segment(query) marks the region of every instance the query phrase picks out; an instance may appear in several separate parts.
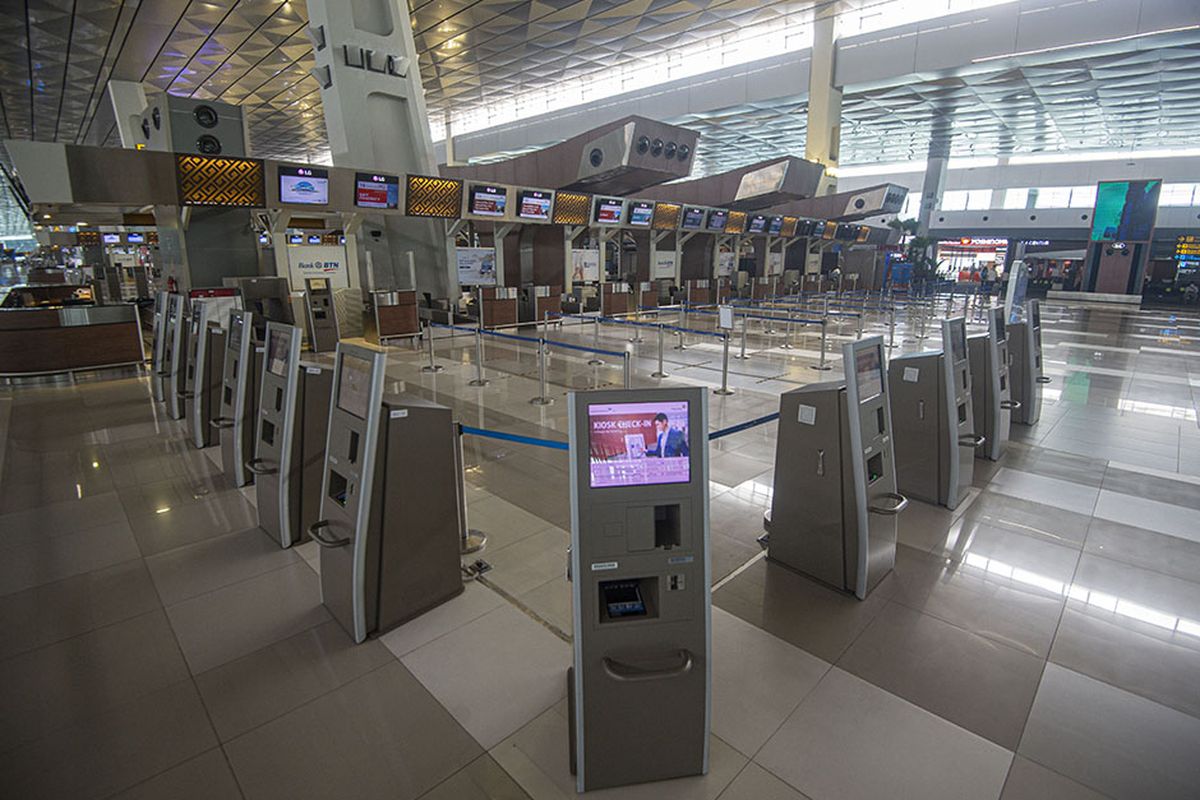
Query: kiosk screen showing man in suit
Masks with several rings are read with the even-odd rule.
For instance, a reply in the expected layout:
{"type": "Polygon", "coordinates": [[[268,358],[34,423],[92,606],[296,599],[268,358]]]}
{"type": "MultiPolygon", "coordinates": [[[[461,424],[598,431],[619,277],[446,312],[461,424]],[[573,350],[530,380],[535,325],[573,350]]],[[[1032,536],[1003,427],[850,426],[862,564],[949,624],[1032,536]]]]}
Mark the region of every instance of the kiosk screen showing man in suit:
{"type": "Polygon", "coordinates": [[[591,487],[632,486],[686,482],[690,480],[690,455],[687,401],[652,403],[625,403],[588,406],[589,424],[589,446],[591,466],[591,487]]]}

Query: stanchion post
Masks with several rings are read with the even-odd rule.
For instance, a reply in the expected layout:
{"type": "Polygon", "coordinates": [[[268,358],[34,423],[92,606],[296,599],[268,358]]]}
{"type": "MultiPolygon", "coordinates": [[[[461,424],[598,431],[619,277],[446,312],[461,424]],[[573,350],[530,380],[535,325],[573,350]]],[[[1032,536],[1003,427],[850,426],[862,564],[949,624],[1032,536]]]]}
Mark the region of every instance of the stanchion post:
{"type": "Polygon", "coordinates": [[[791,342],[793,329],[793,315],[790,310],[786,312],[786,322],[784,328],[784,341],[780,349],[792,349],[793,346],[791,342]]]}
{"type": "Polygon", "coordinates": [[[892,303],[889,308],[889,338],[887,348],[891,349],[896,347],[895,340],[895,307],[892,303]]]}
{"type": "Polygon", "coordinates": [[[422,367],[422,371],[428,373],[434,373],[441,372],[445,369],[440,365],[435,364],[434,359],[433,332],[433,325],[427,325],[425,329],[425,334],[427,342],[428,364],[422,367]]]}
{"type": "MultiPolygon", "coordinates": [[[[600,316],[594,318],[594,338],[593,345],[595,350],[600,350],[600,316]]],[[[594,352],[591,359],[589,359],[587,363],[594,366],[601,365],[604,363],[594,352]]]]}
{"type": "Polygon", "coordinates": [[[665,327],[664,323],[658,323],[657,353],[658,361],[658,367],[656,371],[652,373],[653,377],[661,378],[669,376],[664,369],[664,349],[665,327]]]}
{"type": "Polygon", "coordinates": [[[809,365],[814,369],[821,371],[826,371],[833,368],[827,362],[827,330],[828,322],[827,318],[822,318],[821,323],[820,354],[819,364],[815,365],[809,365]]]}
{"type": "Polygon", "coordinates": [[[456,437],[457,443],[456,451],[457,473],[459,484],[460,510],[460,554],[465,555],[472,554],[483,550],[486,545],[488,536],[483,531],[470,528],[468,517],[468,506],[465,489],[465,459],[463,450],[461,425],[456,425],[458,433],[456,437]]]}
{"type": "Polygon", "coordinates": [[[483,377],[483,333],[482,328],[477,328],[475,334],[475,347],[476,377],[472,380],[468,382],[469,385],[478,387],[487,386],[490,382],[483,377]]]}
{"type": "Polygon", "coordinates": [[[531,404],[545,406],[553,403],[553,399],[548,396],[546,358],[546,340],[542,337],[539,341],[538,355],[539,357],[539,396],[533,398],[529,401],[531,404]]]}
{"type": "Polygon", "coordinates": [[[729,335],[727,332],[723,337],[722,377],[721,388],[714,390],[714,394],[725,396],[734,394],[734,391],[729,388],[728,383],[730,353],[729,352],[729,335]]]}
{"type": "Polygon", "coordinates": [[[742,318],[741,335],[740,353],[734,357],[740,360],[745,360],[749,358],[746,351],[747,343],[747,331],[749,320],[747,316],[743,314],[742,318]]]}
{"type": "Polygon", "coordinates": [[[632,389],[632,367],[631,354],[627,351],[623,353],[623,381],[625,389],[632,389]]]}

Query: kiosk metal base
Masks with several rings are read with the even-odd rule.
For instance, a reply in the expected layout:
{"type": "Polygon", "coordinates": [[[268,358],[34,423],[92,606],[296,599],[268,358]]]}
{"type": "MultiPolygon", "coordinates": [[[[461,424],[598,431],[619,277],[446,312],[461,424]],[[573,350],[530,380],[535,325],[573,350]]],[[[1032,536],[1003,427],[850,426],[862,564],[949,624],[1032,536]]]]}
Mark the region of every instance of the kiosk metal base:
{"type": "Polygon", "coordinates": [[[488,537],[485,533],[477,529],[469,529],[466,534],[462,539],[461,548],[461,552],[463,555],[476,553],[485,549],[488,537]]]}

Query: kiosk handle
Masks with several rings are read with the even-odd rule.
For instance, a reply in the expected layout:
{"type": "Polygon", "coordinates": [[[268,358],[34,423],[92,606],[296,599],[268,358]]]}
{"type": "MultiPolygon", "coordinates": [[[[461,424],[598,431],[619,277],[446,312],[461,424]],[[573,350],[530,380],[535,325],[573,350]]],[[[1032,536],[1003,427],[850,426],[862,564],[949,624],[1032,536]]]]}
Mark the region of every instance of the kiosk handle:
{"type": "Polygon", "coordinates": [[[234,426],[236,420],[224,417],[218,417],[210,420],[210,425],[217,428],[230,428],[234,426]]]}
{"type": "Polygon", "coordinates": [[[254,458],[245,462],[245,468],[249,471],[256,475],[269,475],[278,473],[277,468],[263,466],[265,460],[261,458],[254,458]]]}
{"type": "Polygon", "coordinates": [[[883,498],[895,500],[895,504],[891,506],[870,506],[869,510],[874,513],[885,515],[894,515],[898,514],[906,508],[909,503],[909,499],[899,493],[889,492],[880,496],[883,498]]]}
{"type": "Polygon", "coordinates": [[[159,377],[168,377],[171,373],[169,369],[167,370],[160,370],[155,372],[154,374],[159,377]]]}
{"type": "Polygon", "coordinates": [[[680,649],[676,654],[679,660],[678,664],[662,669],[647,669],[608,657],[602,658],[606,674],[613,679],[621,681],[640,681],[662,679],[680,676],[689,672],[692,668],[694,661],[693,653],[685,649],[680,649]]]}
{"type": "Polygon", "coordinates": [[[1022,406],[1022,402],[1015,400],[1005,400],[1000,403],[1001,409],[1012,410],[1019,410],[1022,406]]]}
{"type": "Polygon", "coordinates": [[[179,391],[176,393],[179,398],[190,400],[195,398],[195,393],[188,391],[179,391]]]}
{"type": "Polygon", "coordinates": [[[329,527],[329,520],[321,520],[310,525],[308,529],[309,536],[320,546],[327,548],[338,548],[350,544],[351,540],[348,538],[325,538],[318,532],[329,527]]]}
{"type": "Polygon", "coordinates": [[[1040,384],[1047,384],[1052,382],[1052,378],[1047,376],[1038,376],[1035,381],[1040,384]]]}
{"type": "Polygon", "coordinates": [[[964,446],[979,447],[985,444],[987,440],[987,436],[976,434],[966,434],[959,437],[959,445],[964,446]]]}

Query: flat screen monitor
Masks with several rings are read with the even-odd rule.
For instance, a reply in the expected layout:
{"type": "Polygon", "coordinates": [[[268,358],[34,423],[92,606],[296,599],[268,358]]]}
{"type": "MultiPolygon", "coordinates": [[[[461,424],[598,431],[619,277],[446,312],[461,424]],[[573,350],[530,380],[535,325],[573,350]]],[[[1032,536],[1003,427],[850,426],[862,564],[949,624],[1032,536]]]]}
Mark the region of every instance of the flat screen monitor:
{"type": "Polygon", "coordinates": [[[682,217],[681,228],[687,230],[698,230],[704,225],[705,210],[701,207],[688,206],[684,208],[682,217]]]}
{"type": "Polygon", "coordinates": [[[814,222],[813,220],[805,219],[800,219],[797,224],[795,234],[798,237],[807,237],[812,235],[814,222]]]}
{"type": "Polygon", "coordinates": [[[307,239],[307,243],[311,245],[316,245],[321,243],[322,239],[321,235],[312,234],[314,235],[308,235],[307,239]]]}
{"type": "Polygon", "coordinates": [[[244,317],[239,315],[231,318],[229,335],[227,341],[229,350],[236,352],[240,350],[242,340],[244,317]]]}
{"type": "Polygon", "coordinates": [[[274,329],[269,332],[267,350],[267,371],[278,377],[285,377],[289,355],[291,336],[289,331],[274,329]]]}
{"type": "Polygon", "coordinates": [[[760,234],[766,231],[768,219],[765,215],[758,214],[750,217],[747,230],[751,234],[760,234]]]}
{"type": "Polygon", "coordinates": [[[782,231],[784,220],[782,216],[776,216],[770,218],[768,223],[767,232],[770,235],[779,235],[782,231]]]}
{"type": "Polygon", "coordinates": [[[864,243],[868,241],[871,229],[867,226],[858,226],[857,237],[855,241],[859,243],[864,243]]]}
{"type": "Polygon", "coordinates": [[[1124,241],[1141,242],[1150,241],[1155,224],[1162,181],[1158,179],[1146,180],[1099,182],[1097,189],[1096,200],[1092,218],[1091,240],[1096,241],[1124,241]]]}
{"type": "Polygon", "coordinates": [[[371,362],[350,353],[343,353],[338,384],[337,407],[363,421],[367,418],[370,390],[371,362]]]}
{"type": "Polygon", "coordinates": [[[144,234],[136,232],[131,232],[126,235],[127,242],[131,244],[139,244],[144,242],[145,238],[144,234]]]}
{"type": "Polygon", "coordinates": [[[256,332],[260,340],[265,336],[265,323],[271,321],[294,326],[295,321],[290,298],[290,286],[287,278],[279,277],[243,278],[237,281],[237,287],[241,292],[243,300],[242,307],[254,313],[254,321],[256,332]]]}
{"type": "Polygon", "coordinates": [[[706,230],[714,232],[719,232],[724,231],[728,220],[728,211],[723,209],[713,209],[708,212],[706,224],[706,230]]]}
{"type": "Polygon", "coordinates": [[[625,487],[685,483],[691,479],[690,460],[689,407],[687,401],[665,401],[603,404],[588,405],[590,480],[591,488],[625,487]]]}
{"type": "Polygon", "coordinates": [[[993,315],[996,342],[1000,343],[1006,341],[1007,337],[1006,324],[1005,316],[1003,306],[993,310],[993,315]]]}
{"type": "Polygon", "coordinates": [[[844,223],[836,224],[834,238],[839,241],[853,241],[857,239],[858,234],[858,230],[857,226],[844,223]]]}
{"type": "Polygon", "coordinates": [[[965,323],[961,321],[957,321],[950,325],[950,346],[951,358],[953,362],[960,362],[968,359],[967,350],[967,344],[965,323]]]}
{"type": "Polygon", "coordinates": [[[328,201],[328,190],[329,186],[328,173],[326,169],[311,167],[292,167],[280,165],[278,169],[279,175],[279,191],[280,201],[284,203],[316,205],[326,205],[328,201]]]}
{"type": "Polygon", "coordinates": [[[880,395],[883,390],[883,371],[881,355],[879,346],[874,346],[857,351],[855,355],[855,371],[859,402],[863,403],[880,395]]]}
{"type": "Polygon", "coordinates": [[[101,235],[103,244],[119,244],[121,240],[120,234],[112,233],[105,233],[101,235]]]}
{"type": "Polygon", "coordinates": [[[629,205],[628,220],[628,225],[637,227],[650,227],[653,218],[655,203],[647,201],[631,201],[629,205]]]}
{"type": "Polygon", "coordinates": [[[821,238],[825,240],[832,240],[835,238],[837,230],[837,224],[833,222],[824,222],[821,238]]]}
{"type": "Polygon", "coordinates": [[[624,203],[620,198],[605,198],[601,197],[596,199],[594,219],[596,223],[608,225],[617,225],[621,223],[624,203]]]}
{"type": "Polygon", "coordinates": [[[540,221],[549,221],[551,210],[552,192],[537,190],[521,190],[518,196],[519,200],[518,216],[522,219],[540,221]]]}
{"type": "Polygon", "coordinates": [[[369,173],[356,172],[355,205],[361,207],[387,209],[399,209],[399,176],[369,173]]]}
{"type": "Polygon", "coordinates": [[[1034,302],[1030,304],[1032,323],[1032,328],[1040,328],[1040,303],[1034,302]]]}
{"type": "Polygon", "coordinates": [[[288,236],[288,244],[303,244],[303,235],[297,234],[292,234],[288,236]]]}
{"type": "Polygon", "coordinates": [[[506,214],[507,200],[507,191],[504,187],[480,184],[475,184],[470,186],[468,194],[469,202],[468,210],[471,215],[492,217],[502,217],[506,214]]]}
{"type": "Polygon", "coordinates": [[[328,283],[326,278],[309,278],[307,282],[309,289],[315,291],[324,291],[327,287],[328,283]]]}

